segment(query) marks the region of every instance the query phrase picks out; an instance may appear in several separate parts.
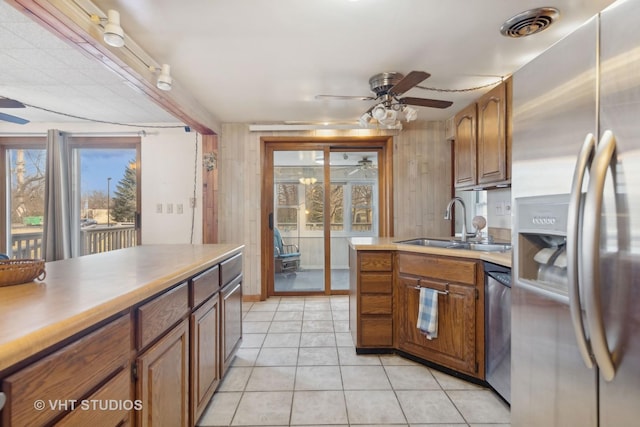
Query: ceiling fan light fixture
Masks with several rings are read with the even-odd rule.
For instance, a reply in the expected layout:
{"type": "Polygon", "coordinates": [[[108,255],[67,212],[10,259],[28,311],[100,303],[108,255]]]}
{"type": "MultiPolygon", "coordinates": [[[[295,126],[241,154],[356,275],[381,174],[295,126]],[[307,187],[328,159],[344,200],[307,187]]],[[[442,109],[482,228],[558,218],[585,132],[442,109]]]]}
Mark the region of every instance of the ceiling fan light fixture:
{"type": "Polygon", "coordinates": [[[158,89],[165,91],[170,91],[172,87],[172,78],[170,74],[170,66],[167,64],[163,64],[161,68],[160,73],[157,79],[156,85],[158,89]]]}
{"type": "Polygon", "coordinates": [[[385,113],[384,117],[378,118],[378,122],[383,125],[388,126],[392,126],[396,124],[397,122],[397,111],[390,109],[386,110],[385,109],[385,113]]]}
{"type": "Polygon", "coordinates": [[[404,115],[407,122],[409,122],[413,121],[417,119],[417,110],[409,106],[405,106],[402,111],[404,115]]]}
{"type": "Polygon", "coordinates": [[[371,114],[367,112],[362,115],[359,120],[359,123],[361,127],[368,127],[372,119],[372,118],[371,114]]]}
{"type": "Polygon", "coordinates": [[[120,14],[115,10],[108,10],[107,17],[108,15],[107,22],[104,27],[104,31],[103,38],[106,43],[111,46],[116,47],[123,47],[125,43],[124,40],[124,32],[120,24],[120,14]]]}
{"type": "Polygon", "coordinates": [[[299,180],[300,183],[306,185],[311,185],[316,183],[317,181],[317,179],[313,177],[303,177],[299,178],[299,180]]]}
{"type": "Polygon", "coordinates": [[[382,104],[378,104],[378,105],[374,107],[371,113],[372,117],[379,121],[385,118],[387,114],[387,109],[382,104]]]}

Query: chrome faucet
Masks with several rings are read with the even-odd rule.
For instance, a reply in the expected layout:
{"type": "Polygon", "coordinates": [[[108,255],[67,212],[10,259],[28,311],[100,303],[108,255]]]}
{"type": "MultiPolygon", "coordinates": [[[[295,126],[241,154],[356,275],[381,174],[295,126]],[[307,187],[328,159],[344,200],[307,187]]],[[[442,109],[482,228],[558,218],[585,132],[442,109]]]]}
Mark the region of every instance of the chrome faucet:
{"type": "Polygon", "coordinates": [[[452,220],[451,213],[451,209],[456,201],[460,202],[462,209],[462,214],[463,218],[462,222],[461,239],[462,242],[467,242],[466,212],[466,207],[463,200],[459,197],[453,197],[449,202],[445,211],[444,219],[448,220],[452,220]]]}

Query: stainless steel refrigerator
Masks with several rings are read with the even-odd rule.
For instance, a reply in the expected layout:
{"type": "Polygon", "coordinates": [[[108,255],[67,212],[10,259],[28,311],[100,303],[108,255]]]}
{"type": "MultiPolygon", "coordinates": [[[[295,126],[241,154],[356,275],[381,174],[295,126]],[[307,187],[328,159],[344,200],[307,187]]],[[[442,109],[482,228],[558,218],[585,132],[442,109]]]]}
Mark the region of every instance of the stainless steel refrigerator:
{"type": "Polygon", "coordinates": [[[512,300],[512,426],[595,426],[618,427],[640,425],[640,24],[640,0],[617,1],[513,75],[513,113],[512,190],[514,254],[512,300]]]}

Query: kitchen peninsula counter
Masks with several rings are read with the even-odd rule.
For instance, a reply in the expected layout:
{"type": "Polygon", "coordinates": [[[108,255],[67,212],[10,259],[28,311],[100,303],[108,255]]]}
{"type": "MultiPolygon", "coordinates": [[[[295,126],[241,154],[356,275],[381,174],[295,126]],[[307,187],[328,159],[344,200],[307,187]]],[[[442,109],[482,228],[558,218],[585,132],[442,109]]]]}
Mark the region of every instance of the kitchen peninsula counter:
{"type": "Polygon", "coordinates": [[[351,247],[357,251],[364,250],[399,251],[420,253],[455,257],[460,258],[467,258],[485,261],[501,265],[507,267],[511,267],[512,259],[512,251],[500,252],[490,252],[460,249],[452,249],[414,245],[409,245],[395,242],[412,239],[416,237],[358,237],[348,239],[351,247]]]}
{"type": "Polygon", "coordinates": [[[242,252],[243,246],[231,244],[199,245],[145,245],[60,261],[46,263],[46,278],[41,282],[34,282],[0,288],[0,373],[17,364],[109,318],[126,311],[137,304],[233,256],[242,252]]]}

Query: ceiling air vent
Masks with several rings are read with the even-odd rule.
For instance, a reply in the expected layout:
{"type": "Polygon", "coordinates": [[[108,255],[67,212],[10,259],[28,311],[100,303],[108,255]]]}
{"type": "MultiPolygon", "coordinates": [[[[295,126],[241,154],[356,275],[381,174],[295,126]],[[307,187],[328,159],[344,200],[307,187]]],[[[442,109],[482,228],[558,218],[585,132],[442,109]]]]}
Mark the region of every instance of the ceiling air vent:
{"type": "Polygon", "coordinates": [[[532,9],[518,14],[512,17],[505,22],[500,29],[501,34],[508,37],[517,38],[531,35],[544,30],[550,26],[553,22],[559,18],[559,10],[549,7],[542,8],[532,9]]]}

